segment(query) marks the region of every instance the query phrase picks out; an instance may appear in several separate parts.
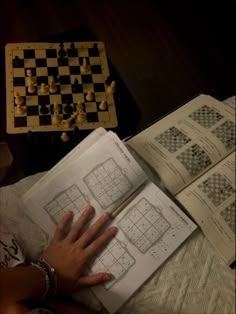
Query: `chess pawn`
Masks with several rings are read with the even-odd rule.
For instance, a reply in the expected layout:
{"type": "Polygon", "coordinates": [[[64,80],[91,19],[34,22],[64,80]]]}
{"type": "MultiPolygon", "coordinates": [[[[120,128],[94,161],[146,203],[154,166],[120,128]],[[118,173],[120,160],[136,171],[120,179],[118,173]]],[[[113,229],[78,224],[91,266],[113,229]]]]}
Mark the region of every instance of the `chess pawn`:
{"type": "Polygon", "coordinates": [[[22,106],[22,105],[17,104],[16,109],[16,114],[21,115],[25,114],[25,110],[26,111],[22,106]]]}
{"type": "Polygon", "coordinates": [[[21,97],[17,91],[15,94],[15,104],[20,106],[24,104],[24,98],[22,96],[21,97]]]}
{"type": "Polygon", "coordinates": [[[111,86],[107,86],[107,89],[106,89],[108,93],[112,93],[111,94],[115,93],[116,82],[114,81],[112,81],[110,85],[111,86]]]}
{"type": "Polygon", "coordinates": [[[76,106],[76,111],[83,110],[83,106],[82,102],[78,102],[76,106]]]}
{"type": "Polygon", "coordinates": [[[78,114],[76,119],[76,123],[78,124],[82,124],[86,119],[86,114],[83,110],[79,109],[81,110],[78,110],[78,114]]]}
{"type": "Polygon", "coordinates": [[[50,79],[49,88],[50,93],[56,93],[57,92],[57,88],[55,83],[55,79],[53,77],[50,79]]]}
{"type": "Polygon", "coordinates": [[[81,68],[81,72],[83,73],[86,73],[90,71],[90,69],[87,63],[87,60],[84,56],[83,61],[81,68]]]}
{"type": "Polygon", "coordinates": [[[58,125],[61,121],[61,117],[59,115],[59,111],[54,111],[54,113],[51,118],[52,124],[54,125],[58,125]]]}
{"type": "Polygon", "coordinates": [[[69,137],[67,133],[66,132],[62,132],[61,137],[60,137],[62,141],[62,142],[66,142],[69,141],[69,137]]]}
{"type": "Polygon", "coordinates": [[[28,81],[28,89],[27,90],[29,94],[34,94],[36,90],[35,86],[34,85],[33,81],[28,81]]]}
{"type": "Polygon", "coordinates": [[[58,113],[60,110],[60,105],[59,104],[55,102],[53,106],[53,110],[54,114],[57,110],[58,113]]]}
{"type": "Polygon", "coordinates": [[[104,100],[100,102],[102,103],[99,104],[99,109],[102,110],[106,110],[107,106],[106,102],[104,100]]]}
{"type": "Polygon", "coordinates": [[[41,83],[40,90],[41,93],[43,94],[48,93],[48,87],[45,83],[41,83]]]}
{"type": "Polygon", "coordinates": [[[87,96],[86,94],[85,98],[87,101],[92,101],[93,99],[93,93],[90,91],[88,91],[87,96]]]}

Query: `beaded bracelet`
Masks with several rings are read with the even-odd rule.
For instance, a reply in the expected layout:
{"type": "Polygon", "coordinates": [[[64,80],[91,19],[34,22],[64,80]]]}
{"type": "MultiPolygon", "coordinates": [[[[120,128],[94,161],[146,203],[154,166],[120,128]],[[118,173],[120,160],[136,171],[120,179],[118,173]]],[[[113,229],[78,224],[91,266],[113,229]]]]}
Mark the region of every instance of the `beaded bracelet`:
{"type": "Polygon", "coordinates": [[[42,297],[43,298],[54,296],[56,294],[57,286],[57,278],[55,269],[44,259],[43,258],[39,258],[36,263],[31,263],[32,266],[34,266],[39,269],[44,273],[45,277],[46,286],[46,290],[42,297]]]}

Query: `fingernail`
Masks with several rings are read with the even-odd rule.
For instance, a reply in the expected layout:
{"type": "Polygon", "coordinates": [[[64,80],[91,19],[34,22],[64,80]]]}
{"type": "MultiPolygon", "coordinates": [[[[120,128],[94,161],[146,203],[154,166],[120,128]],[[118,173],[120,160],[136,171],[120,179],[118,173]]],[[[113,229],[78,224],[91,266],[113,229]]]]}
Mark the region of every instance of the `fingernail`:
{"type": "Polygon", "coordinates": [[[112,235],[116,235],[117,231],[118,233],[118,228],[114,226],[113,226],[109,228],[112,235]]]}
{"type": "Polygon", "coordinates": [[[110,218],[110,217],[109,213],[105,212],[104,212],[101,217],[102,217],[103,221],[105,222],[109,220],[110,218]]]}
{"type": "Polygon", "coordinates": [[[112,274],[108,273],[107,273],[103,275],[103,280],[106,281],[115,279],[115,278],[112,274]]]}

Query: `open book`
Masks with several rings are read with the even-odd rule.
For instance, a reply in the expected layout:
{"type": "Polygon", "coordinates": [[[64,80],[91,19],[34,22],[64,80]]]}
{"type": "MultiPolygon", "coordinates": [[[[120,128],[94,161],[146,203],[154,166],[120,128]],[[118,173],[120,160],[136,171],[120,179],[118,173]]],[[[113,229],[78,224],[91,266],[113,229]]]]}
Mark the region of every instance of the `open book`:
{"type": "Polygon", "coordinates": [[[103,271],[113,274],[114,279],[105,284],[93,288],[94,292],[110,313],[114,313],[181,244],[197,227],[174,202],[159,188],[149,180],[146,174],[128,150],[123,142],[112,132],[107,132],[100,127],[92,133],[34,185],[23,197],[27,214],[52,238],[56,224],[66,210],[72,210],[75,215],[74,219],[78,218],[85,205],[90,204],[95,208],[96,214],[93,221],[104,211],[112,213],[115,209],[130,197],[140,186],[145,185],[142,189],[128,205],[110,223],[117,226],[119,230],[117,234],[102,252],[88,266],[87,273],[93,273],[103,271]]]}
{"type": "Polygon", "coordinates": [[[206,95],[201,95],[194,99],[128,140],[128,144],[154,171],[160,178],[164,185],[175,198],[183,205],[186,210],[195,220],[208,238],[229,264],[233,263],[235,259],[235,109],[206,95]]]}

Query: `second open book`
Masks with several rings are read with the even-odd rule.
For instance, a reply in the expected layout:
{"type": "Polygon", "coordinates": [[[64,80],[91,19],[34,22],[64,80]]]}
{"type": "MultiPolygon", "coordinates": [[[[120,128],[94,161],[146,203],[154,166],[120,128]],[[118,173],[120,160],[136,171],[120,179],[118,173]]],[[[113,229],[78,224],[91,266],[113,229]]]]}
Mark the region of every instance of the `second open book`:
{"type": "MultiPolygon", "coordinates": [[[[96,213],[94,220],[104,211],[111,212],[126,200],[140,185],[145,184],[144,188],[119,214],[110,224],[118,226],[119,231],[116,236],[100,255],[95,258],[88,267],[88,272],[106,271],[114,275],[114,280],[104,285],[93,288],[95,293],[111,314],[115,312],[142,284],[178,247],[197,227],[172,200],[156,185],[150,181],[147,169],[140,166],[141,159],[134,158],[123,142],[112,132],[108,132],[100,128],[93,132],[28,191],[23,197],[28,215],[51,237],[55,229],[56,224],[66,210],[74,211],[76,219],[87,204],[94,206],[96,213]]],[[[127,143],[129,147],[141,156],[143,160],[157,172],[169,190],[186,208],[195,218],[201,215],[206,221],[207,211],[203,205],[204,201],[198,197],[196,192],[188,190],[205,182],[205,175],[211,176],[212,167],[217,164],[217,173],[223,177],[227,184],[232,176],[231,171],[233,167],[230,153],[232,149],[217,148],[214,140],[207,135],[199,133],[198,116],[197,110],[213,109],[218,113],[212,118],[217,127],[228,121],[233,122],[231,111],[220,107],[220,103],[207,96],[200,96],[191,102],[178,109],[175,117],[171,114],[131,139],[127,143]],[[193,194],[196,197],[194,211],[190,199],[193,194]],[[177,141],[173,144],[170,138],[173,133],[177,136],[177,141]],[[202,176],[203,182],[194,181],[202,176]],[[196,164],[196,158],[201,162],[196,164]],[[223,164],[218,162],[224,159],[223,164]]],[[[221,203],[226,200],[225,210],[229,207],[232,193],[229,188],[228,196],[220,198],[221,203]]]]}

